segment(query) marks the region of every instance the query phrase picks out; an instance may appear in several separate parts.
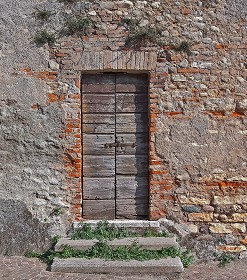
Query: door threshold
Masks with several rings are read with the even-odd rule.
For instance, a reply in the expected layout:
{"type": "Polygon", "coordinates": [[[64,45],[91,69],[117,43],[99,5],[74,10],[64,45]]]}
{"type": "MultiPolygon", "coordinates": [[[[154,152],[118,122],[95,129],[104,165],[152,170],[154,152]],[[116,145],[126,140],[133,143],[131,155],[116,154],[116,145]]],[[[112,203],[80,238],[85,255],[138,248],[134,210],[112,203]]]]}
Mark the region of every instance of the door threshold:
{"type": "MultiPolygon", "coordinates": [[[[160,222],[158,221],[139,220],[123,220],[117,219],[119,220],[107,220],[108,223],[111,224],[115,225],[117,227],[136,228],[141,228],[158,229],[160,228],[160,222]]],[[[85,220],[81,222],[74,222],[73,225],[74,228],[78,228],[83,224],[88,224],[93,227],[97,227],[96,226],[101,220],[85,220]]]]}

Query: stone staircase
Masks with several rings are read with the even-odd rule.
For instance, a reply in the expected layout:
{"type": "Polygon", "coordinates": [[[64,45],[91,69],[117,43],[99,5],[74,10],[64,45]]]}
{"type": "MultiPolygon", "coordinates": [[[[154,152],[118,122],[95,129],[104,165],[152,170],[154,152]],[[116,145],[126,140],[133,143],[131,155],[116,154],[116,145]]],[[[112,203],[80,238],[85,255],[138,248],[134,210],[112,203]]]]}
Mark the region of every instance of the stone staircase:
{"type": "MultiPolygon", "coordinates": [[[[98,258],[93,259],[71,258],[63,259],[59,258],[55,258],[51,267],[51,272],[58,272],[94,274],[125,275],[123,276],[132,275],[149,275],[150,279],[155,275],[162,275],[162,279],[181,279],[183,270],[184,270],[183,265],[179,257],[172,258],[168,257],[163,259],[147,260],[142,261],[134,260],[125,261],[115,260],[106,260],[98,258]]],[[[114,248],[121,246],[131,246],[134,242],[143,248],[149,250],[160,250],[163,248],[179,247],[175,237],[125,237],[127,238],[116,239],[106,242],[114,248]]],[[[89,240],[73,240],[69,238],[61,238],[55,246],[55,252],[61,252],[65,246],[78,250],[86,250],[90,248],[99,241],[97,239],[89,240]]],[[[147,229],[155,231],[157,230],[157,225],[149,222],[145,223],[144,221],[132,223],[132,226],[128,226],[122,224],[118,221],[120,227],[126,226],[130,231],[134,228],[136,232],[141,232],[147,229]]]]}
{"type": "MultiPolygon", "coordinates": [[[[114,247],[123,246],[130,246],[135,242],[143,248],[150,250],[160,250],[163,248],[178,247],[178,243],[176,241],[175,237],[170,238],[162,237],[131,237],[133,238],[128,238],[116,239],[109,241],[108,240],[108,244],[114,247]]],[[[86,250],[91,247],[99,241],[97,239],[89,240],[74,240],[67,238],[61,238],[55,246],[55,250],[56,252],[60,252],[62,251],[64,246],[69,246],[74,249],[82,250],[86,250]]]]}

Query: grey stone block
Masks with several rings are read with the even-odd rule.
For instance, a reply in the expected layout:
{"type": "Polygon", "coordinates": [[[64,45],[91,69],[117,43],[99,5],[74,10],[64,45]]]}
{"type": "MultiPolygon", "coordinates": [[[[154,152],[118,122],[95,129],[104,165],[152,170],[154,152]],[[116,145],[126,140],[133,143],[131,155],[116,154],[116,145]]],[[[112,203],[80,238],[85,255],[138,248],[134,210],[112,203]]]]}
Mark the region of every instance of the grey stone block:
{"type": "MultiPolygon", "coordinates": [[[[136,242],[141,246],[146,249],[153,250],[159,250],[163,248],[174,247],[178,247],[178,243],[176,241],[175,237],[170,238],[162,237],[149,237],[147,238],[143,237],[139,237],[137,238],[130,238],[116,239],[108,242],[111,246],[115,247],[120,246],[129,246],[134,242],[136,242]]],[[[68,238],[61,238],[55,246],[55,249],[57,252],[62,251],[63,246],[69,246],[75,249],[85,250],[93,246],[98,240],[95,239],[91,240],[72,240],[68,238]]]]}
{"type": "MultiPolygon", "coordinates": [[[[125,227],[129,229],[129,230],[133,228],[134,229],[138,229],[138,228],[142,229],[159,230],[160,225],[159,221],[155,221],[137,220],[108,220],[107,222],[112,225],[112,224],[116,227],[120,228],[121,227],[125,227]]],[[[94,226],[95,228],[100,221],[101,223],[101,220],[86,220],[88,221],[84,221],[83,224],[88,224],[94,228],[94,226]]],[[[76,222],[72,225],[74,225],[74,228],[80,227],[82,224],[78,222],[76,222]]]]}
{"type": "Polygon", "coordinates": [[[81,273],[93,273],[114,274],[118,275],[123,274],[163,274],[180,273],[184,271],[183,265],[179,257],[174,258],[169,258],[157,260],[139,261],[135,260],[127,261],[114,261],[99,259],[90,259],[92,260],[76,258],[61,259],[55,258],[53,263],[51,267],[51,272],[81,273]]]}
{"type": "Polygon", "coordinates": [[[24,203],[20,201],[11,200],[11,199],[6,200],[0,198],[0,254],[11,254],[9,255],[15,254],[20,255],[25,253],[28,251],[42,251],[46,249],[50,246],[50,242],[51,238],[49,234],[51,226],[49,223],[43,223],[33,216],[24,203]]]}

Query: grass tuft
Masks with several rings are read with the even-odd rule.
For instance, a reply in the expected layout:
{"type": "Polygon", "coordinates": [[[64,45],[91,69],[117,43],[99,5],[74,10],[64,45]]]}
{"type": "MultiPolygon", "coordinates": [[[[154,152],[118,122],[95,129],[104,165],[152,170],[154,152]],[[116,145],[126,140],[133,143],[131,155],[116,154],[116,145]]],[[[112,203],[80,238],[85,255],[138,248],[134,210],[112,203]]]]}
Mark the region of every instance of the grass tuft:
{"type": "Polygon", "coordinates": [[[169,235],[166,231],[160,232],[154,232],[150,230],[147,230],[143,235],[139,234],[139,235],[135,233],[129,232],[127,228],[124,227],[118,228],[114,225],[109,223],[106,221],[102,221],[97,224],[97,225],[95,229],[91,229],[93,228],[88,224],[84,224],[82,223],[81,227],[79,227],[73,230],[71,237],[71,239],[96,239],[101,240],[103,239],[110,240],[128,237],[136,237],[140,236],[147,237],[168,237],[169,235]]]}
{"type": "Polygon", "coordinates": [[[184,52],[188,54],[189,56],[191,53],[191,49],[189,48],[191,48],[190,44],[186,41],[182,41],[178,46],[174,48],[175,51],[180,52],[184,52]]]}
{"type": "Polygon", "coordinates": [[[41,46],[47,43],[49,45],[53,45],[51,44],[55,43],[55,35],[48,32],[44,30],[43,30],[39,32],[35,35],[33,42],[34,40],[34,42],[37,46],[41,46]]]}
{"type": "Polygon", "coordinates": [[[127,28],[125,29],[132,30],[136,29],[139,23],[139,21],[135,19],[127,17],[123,18],[122,18],[118,25],[119,26],[123,26],[127,28]]]}
{"type": "Polygon", "coordinates": [[[67,35],[72,35],[76,34],[81,35],[87,35],[88,28],[89,29],[92,25],[92,21],[88,18],[69,18],[65,24],[64,30],[62,32],[67,35]]]}
{"type": "Polygon", "coordinates": [[[27,254],[26,253],[26,257],[36,257],[48,264],[52,263],[55,257],[64,259],[73,257],[74,258],[87,258],[85,259],[99,258],[107,260],[120,260],[124,261],[135,260],[142,261],[146,260],[159,259],[170,257],[174,258],[176,257],[180,257],[184,267],[188,267],[194,260],[194,256],[187,251],[184,251],[178,248],[173,247],[171,248],[164,248],[160,250],[150,250],[144,249],[135,242],[130,246],[124,246],[114,247],[108,244],[105,240],[101,240],[85,251],[71,248],[72,247],[66,246],[64,247],[62,252],[56,252],[52,249],[50,249],[44,253],[40,254],[32,252],[27,254]]]}
{"type": "Polygon", "coordinates": [[[34,15],[38,20],[43,21],[48,21],[49,19],[54,13],[48,10],[44,9],[43,10],[37,9],[34,13],[34,15]]]}
{"type": "MultiPolygon", "coordinates": [[[[117,228],[105,221],[103,221],[98,223],[96,228],[92,229],[90,225],[86,224],[82,224],[82,228],[76,228],[72,234],[72,239],[96,239],[100,240],[87,250],[82,250],[74,249],[68,246],[64,246],[62,252],[55,252],[54,247],[60,236],[55,236],[53,239],[53,245],[48,251],[41,253],[30,252],[26,253],[26,257],[36,257],[48,264],[52,263],[55,257],[62,258],[84,258],[88,259],[97,258],[101,258],[107,260],[122,260],[126,261],[133,260],[137,260],[141,261],[154,259],[158,259],[170,257],[174,258],[176,257],[180,257],[184,267],[188,267],[194,260],[194,256],[189,252],[176,247],[168,248],[164,248],[160,250],[148,250],[141,247],[137,242],[133,242],[130,246],[123,246],[113,247],[106,242],[113,239],[133,236],[137,237],[139,235],[130,233],[126,228],[117,228]]],[[[141,236],[149,237],[156,236],[168,236],[167,232],[155,233],[149,230],[141,236]]]]}
{"type": "Polygon", "coordinates": [[[227,252],[223,252],[217,259],[219,262],[219,267],[223,267],[222,268],[226,266],[226,265],[230,263],[235,259],[233,255],[227,252]]]}
{"type": "Polygon", "coordinates": [[[150,27],[148,26],[144,26],[146,27],[141,27],[136,30],[133,30],[131,31],[126,39],[125,44],[126,47],[133,47],[137,48],[143,46],[155,45],[155,46],[159,45],[160,31],[159,29],[150,27]]]}

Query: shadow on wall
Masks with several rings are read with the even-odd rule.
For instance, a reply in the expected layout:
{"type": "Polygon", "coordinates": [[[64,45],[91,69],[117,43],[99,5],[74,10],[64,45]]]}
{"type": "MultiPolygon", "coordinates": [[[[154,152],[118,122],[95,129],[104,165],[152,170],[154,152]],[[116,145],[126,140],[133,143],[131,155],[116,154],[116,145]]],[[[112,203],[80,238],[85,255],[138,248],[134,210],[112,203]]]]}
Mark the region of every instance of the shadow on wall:
{"type": "Polygon", "coordinates": [[[0,254],[7,255],[20,255],[25,253],[28,251],[42,251],[50,246],[51,240],[49,233],[50,224],[42,224],[38,219],[33,217],[31,213],[28,210],[25,204],[21,201],[7,200],[0,199],[0,254]]]}

